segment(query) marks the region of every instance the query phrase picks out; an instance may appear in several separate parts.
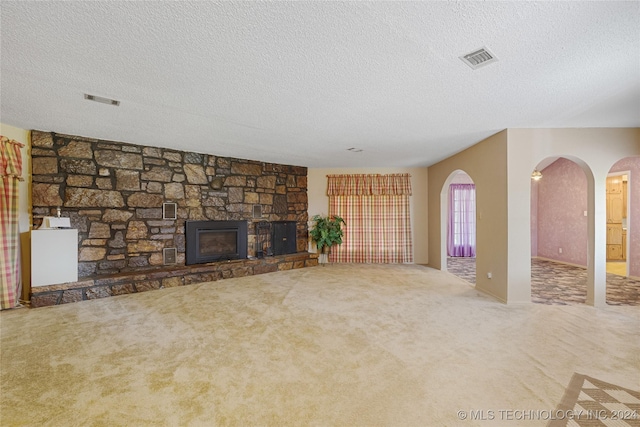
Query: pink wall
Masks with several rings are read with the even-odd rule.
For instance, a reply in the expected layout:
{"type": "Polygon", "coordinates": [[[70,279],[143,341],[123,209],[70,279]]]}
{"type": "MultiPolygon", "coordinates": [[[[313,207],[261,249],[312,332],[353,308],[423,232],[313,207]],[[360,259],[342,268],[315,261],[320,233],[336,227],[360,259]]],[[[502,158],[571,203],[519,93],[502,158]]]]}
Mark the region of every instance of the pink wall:
{"type": "Polygon", "coordinates": [[[627,157],[615,163],[609,172],[619,172],[630,171],[629,178],[628,201],[630,209],[628,235],[630,251],[627,255],[627,261],[629,264],[629,276],[640,277],[640,157],[627,157]]]}
{"type": "Polygon", "coordinates": [[[583,215],[587,208],[587,181],[584,171],[575,163],[561,157],[542,171],[543,177],[538,183],[537,216],[538,221],[537,230],[537,256],[583,266],[587,266],[587,218],[583,215]],[[562,253],[558,252],[562,247],[562,253]]]}

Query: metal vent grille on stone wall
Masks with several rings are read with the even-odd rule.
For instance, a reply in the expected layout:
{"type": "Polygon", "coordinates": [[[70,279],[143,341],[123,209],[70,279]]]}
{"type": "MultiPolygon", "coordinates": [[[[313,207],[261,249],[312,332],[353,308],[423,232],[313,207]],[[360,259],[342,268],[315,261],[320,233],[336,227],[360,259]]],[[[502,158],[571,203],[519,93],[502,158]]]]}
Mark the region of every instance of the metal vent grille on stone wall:
{"type": "Polygon", "coordinates": [[[164,248],[163,251],[163,264],[165,265],[169,265],[176,264],[177,260],[177,252],[176,248],[164,248]]]}

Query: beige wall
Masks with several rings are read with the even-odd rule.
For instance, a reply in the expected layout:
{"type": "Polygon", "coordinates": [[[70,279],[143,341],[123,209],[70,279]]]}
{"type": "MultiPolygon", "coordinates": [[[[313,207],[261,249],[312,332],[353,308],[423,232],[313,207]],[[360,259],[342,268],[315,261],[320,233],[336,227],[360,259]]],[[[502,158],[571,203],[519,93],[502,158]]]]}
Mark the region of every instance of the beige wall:
{"type": "MultiPolygon", "coordinates": [[[[429,259],[427,226],[428,228],[427,205],[428,201],[427,187],[428,189],[427,168],[308,168],[308,189],[309,219],[317,214],[327,214],[329,207],[327,192],[327,175],[332,174],[397,174],[406,173],[411,174],[412,194],[410,198],[411,208],[412,237],[414,248],[414,262],[418,264],[426,264],[429,259]]],[[[310,252],[316,249],[310,247],[310,252]]]]}
{"type": "Polygon", "coordinates": [[[507,131],[502,131],[463,151],[428,168],[429,250],[429,265],[435,268],[446,270],[446,220],[440,221],[447,216],[447,190],[457,171],[462,170],[468,174],[476,185],[477,247],[476,254],[477,288],[503,301],[508,301],[507,286],[507,261],[508,257],[507,230],[507,131]],[[492,278],[488,278],[487,273],[491,273],[492,278]]]}

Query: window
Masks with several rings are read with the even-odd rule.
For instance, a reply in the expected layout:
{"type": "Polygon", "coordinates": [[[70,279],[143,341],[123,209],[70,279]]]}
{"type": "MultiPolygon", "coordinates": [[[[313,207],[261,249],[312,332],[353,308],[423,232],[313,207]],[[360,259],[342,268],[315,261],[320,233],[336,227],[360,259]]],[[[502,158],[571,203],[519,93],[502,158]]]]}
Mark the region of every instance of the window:
{"type": "Polygon", "coordinates": [[[395,175],[329,175],[330,215],[337,215],[345,219],[343,243],[333,248],[330,256],[332,261],[341,262],[372,263],[413,263],[413,252],[410,219],[410,208],[409,197],[411,193],[410,178],[409,174],[395,175]]]}
{"type": "Polygon", "coordinates": [[[449,190],[449,208],[448,237],[447,248],[449,256],[458,257],[474,257],[476,254],[476,215],[475,184],[451,184],[449,190]]]}

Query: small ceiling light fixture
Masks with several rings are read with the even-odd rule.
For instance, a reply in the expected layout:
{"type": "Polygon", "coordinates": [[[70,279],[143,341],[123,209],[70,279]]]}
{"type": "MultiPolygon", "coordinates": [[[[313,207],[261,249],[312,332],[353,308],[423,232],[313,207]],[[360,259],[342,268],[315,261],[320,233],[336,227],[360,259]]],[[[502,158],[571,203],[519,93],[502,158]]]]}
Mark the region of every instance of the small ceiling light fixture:
{"type": "Polygon", "coordinates": [[[353,148],[349,148],[346,150],[352,152],[356,153],[363,152],[363,149],[358,149],[360,148],[351,147],[353,148]]]}
{"type": "Polygon", "coordinates": [[[532,174],[531,177],[534,181],[539,181],[543,176],[541,172],[536,169],[535,168],[532,174]]]}
{"type": "Polygon", "coordinates": [[[120,101],[115,100],[97,96],[88,94],[84,94],[84,99],[85,99],[106,104],[111,105],[118,106],[120,105],[120,101]]]}
{"type": "Polygon", "coordinates": [[[459,57],[461,60],[474,70],[487,65],[494,62],[498,61],[498,58],[484,46],[474,51],[459,57]]]}

